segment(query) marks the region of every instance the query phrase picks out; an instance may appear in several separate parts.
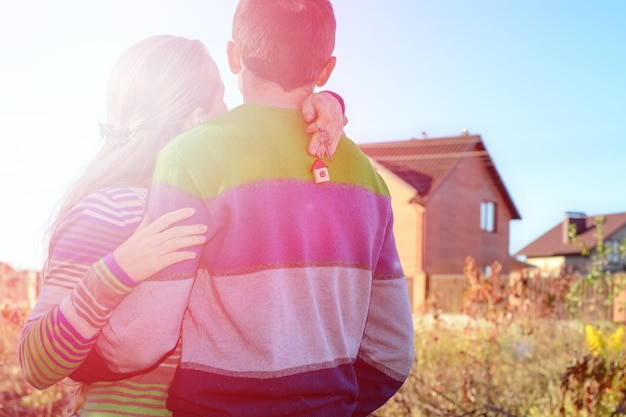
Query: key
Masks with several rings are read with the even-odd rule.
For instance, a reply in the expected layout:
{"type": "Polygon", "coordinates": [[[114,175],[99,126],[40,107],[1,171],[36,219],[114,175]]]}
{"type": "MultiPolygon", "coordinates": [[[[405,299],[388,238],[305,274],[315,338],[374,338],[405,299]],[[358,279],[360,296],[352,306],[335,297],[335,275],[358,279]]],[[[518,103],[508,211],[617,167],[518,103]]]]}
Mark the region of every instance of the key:
{"type": "Polygon", "coordinates": [[[319,141],[320,145],[318,149],[318,158],[323,160],[327,154],[330,162],[332,160],[332,154],[330,150],[330,138],[329,134],[327,130],[318,126],[317,125],[319,132],[320,136],[319,137],[319,141]]]}

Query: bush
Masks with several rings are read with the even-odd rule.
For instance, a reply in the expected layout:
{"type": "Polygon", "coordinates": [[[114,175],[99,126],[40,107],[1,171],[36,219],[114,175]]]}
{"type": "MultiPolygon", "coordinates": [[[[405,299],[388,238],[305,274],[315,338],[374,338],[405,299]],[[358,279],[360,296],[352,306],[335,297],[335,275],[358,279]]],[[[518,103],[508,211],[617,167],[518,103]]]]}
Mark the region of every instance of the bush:
{"type": "Polygon", "coordinates": [[[626,413],[626,356],[623,330],[612,323],[598,320],[586,326],[571,313],[571,293],[581,278],[576,275],[563,273],[547,279],[526,274],[503,283],[499,275],[499,265],[493,264],[491,277],[482,277],[473,259],[467,258],[465,272],[469,285],[462,315],[443,315],[435,309],[430,314],[414,318],[416,355],[413,369],[408,379],[396,395],[373,415],[380,417],[422,416],[427,417],[495,416],[510,417],[563,417],[586,416],[607,417],[626,413]]]}
{"type": "Polygon", "coordinates": [[[65,415],[65,409],[68,403],[70,387],[61,383],[43,391],[32,388],[23,377],[18,363],[17,346],[19,334],[28,312],[28,308],[17,303],[6,302],[0,306],[0,397],[0,417],[60,417],[65,415]]]}

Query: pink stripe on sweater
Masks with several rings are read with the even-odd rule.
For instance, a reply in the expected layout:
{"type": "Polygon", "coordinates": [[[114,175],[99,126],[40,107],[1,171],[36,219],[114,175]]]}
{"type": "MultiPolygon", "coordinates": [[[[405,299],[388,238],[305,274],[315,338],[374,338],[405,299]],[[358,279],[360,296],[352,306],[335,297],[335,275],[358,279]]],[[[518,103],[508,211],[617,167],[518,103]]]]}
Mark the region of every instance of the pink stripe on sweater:
{"type": "Polygon", "coordinates": [[[224,194],[215,202],[217,213],[225,213],[226,219],[217,223],[230,225],[226,234],[223,228],[208,245],[220,255],[207,258],[211,265],[211,270],[226,274],[236,273],[265,266],[272,267],[303,267],[301,260],[306,259],[309,265],[327,265],[346,266],[372,270],[379,256],[384,237],[383,231],[388,220],[388,199],[374,194],[366,188],[354,186],[318,186],[307,182],[279,181],[267,181],[251,186],[241,187],[224,194]],[[371,227],[364,228],[361,220],[365,217],[372,223],[371,227]],[[355,207],[359,207],[360,213],[350,212],[355,207]],[[344,201],[350,201],[350,206],[344,207],[344,201]],[[263,243],[259,245],[260,235],[263,243]]]}

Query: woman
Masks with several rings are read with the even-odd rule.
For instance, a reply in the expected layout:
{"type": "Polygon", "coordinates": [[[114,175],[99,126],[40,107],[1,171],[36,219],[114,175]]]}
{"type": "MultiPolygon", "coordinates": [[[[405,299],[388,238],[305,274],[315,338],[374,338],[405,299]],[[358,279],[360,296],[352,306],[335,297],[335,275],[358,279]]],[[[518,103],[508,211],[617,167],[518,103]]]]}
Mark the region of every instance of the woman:
{"type": "MultiPolygon", "coordinates": [[[[201,42],[173,36],[154,36],[136,44],[123,53],[113,68],[107,90],[107,111],[109,123],[100,127],[105,142],[101,150],[69,192],[53,225],[41,294],[20,336],[19,353],[22,370],[29,383],[43,390],[76,372],[89,354],[101,330],[111,319],[132,320],[133,289],[140,285],[154,285],[142,281],[161,269],[194,255],[186,247],[203,243],[204,225],[175,226],[177,222],[191,216],[185,209],[167,214],[148,226],[141,222],[147,189],[158,151],[174,136],[226,111],[223,96],[224,89],[216,66],[201,42]]],[[[158,364],[146,372],[117,381],[82,384],[73,413],[81,416],[128,415],[171,415],[164,406],[168,387],[179,358],[179,347],[173,347],[172,352],[158,364]]],[[[314,105],[322,109],[316,123],[306,127],[313,136],[308,151],[316,155],[319,146],[317,125],[328,126],[332,139],[330,149],[335,149],[343,127],[342,107],[332,95],[317,94],[303,103],[303,112],[311,123],[314,105]]]]}

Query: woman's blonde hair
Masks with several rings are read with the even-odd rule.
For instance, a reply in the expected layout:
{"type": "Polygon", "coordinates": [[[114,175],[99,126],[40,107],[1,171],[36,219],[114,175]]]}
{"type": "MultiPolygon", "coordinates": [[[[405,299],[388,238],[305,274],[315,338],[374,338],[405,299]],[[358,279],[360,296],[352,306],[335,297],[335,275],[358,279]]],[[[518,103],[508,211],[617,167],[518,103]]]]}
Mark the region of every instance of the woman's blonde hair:
{"type": "MultiPolygon", "coordinates": [[[[149,185],[158,153],[168,141],[184,131],[186,124],[196,109],[210,112],[215,105],[222,102],[222,98],[216,99],[215,94],[223,95],[223,87],[217,67],[201,41],[166,35],[161,35],[148,38],[132,46],[123,53],[112,68],[107,88],[107,113],[108,123],[101,124],[101,134],[105,142],[100,150],[66,194],[51,227],[47,263],[51,257],[59,224],[70,209],[92,192],[109,187],[140,187],[149,185]]],[[[81,409],[85,399],[89,384],[77,383],[73,400],[67,411],[72,416],[81,409]]]]}
{"type": "Polygon", "coordinates": [[[170,139],[184,131],[185,125],[196,108],[208,111],[221,100],[215,100],[215,94],[223,94],[223,87],[217,67],[205,47],[200,41],[167,35],[160,35],[150,37],[132,46],[123,53],[112,68],[107,88],[107,114],[108,122],[100,126],[105,144],[67,193],[52,225],[48,254],[48,259],[52,252],[59,223],[66,213],[82,199],[96,190],[111,187],[139,187],[148,185],[155,166],[157,154],[170,139]]]}
{"type": "Polygon", "coordinates": [[[74,390],[71,394],[70,398],[70,402],[67,407],[65,411],[65,417],[72,417],[76,416],[83,406],[85,402],[87,392],[89,388],[89,383],[78,383],[74,388],[74,390]]]}

